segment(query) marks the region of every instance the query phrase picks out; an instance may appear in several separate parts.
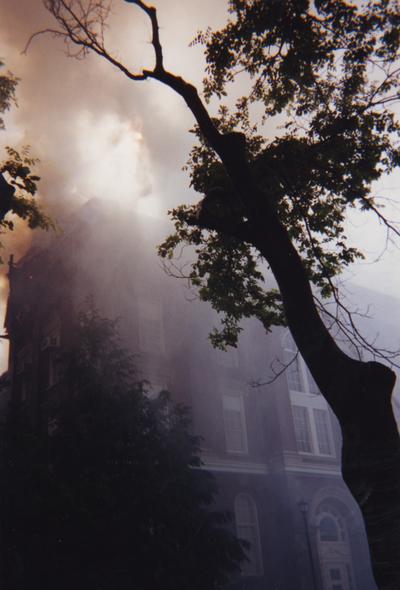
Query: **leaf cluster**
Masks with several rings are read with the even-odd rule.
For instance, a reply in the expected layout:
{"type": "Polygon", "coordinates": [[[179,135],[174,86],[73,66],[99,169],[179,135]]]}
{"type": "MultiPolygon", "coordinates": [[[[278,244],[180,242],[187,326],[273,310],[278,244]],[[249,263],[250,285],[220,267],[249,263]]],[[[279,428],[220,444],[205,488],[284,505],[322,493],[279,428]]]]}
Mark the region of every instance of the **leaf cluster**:
{"type": "MultiPolygon", "coordinates": [[[[16,104],[16,88],[18,83],[18,79],[11,72],[7,72],[0,75],[0,113],[4,113],[9,110],[12,104],[16,104]]],[[[4,121],[2,117],[0,117],[0,129],[4,129],[4,121]]],[[[0,58],[0,67],[1,69],[4,65],[3,61],[0,58]]]]}
{"type": "Polygon", "coordinates": [[[153,402],[146,397],[144,384],[137,381],[132,357],[121,344],[115,322],[102,317],[93,306],[79,314],[76,322],[79,338],[63,358],[65,395],[48,405],[49,435],[44,436],[33,429],[20,408],[13,407],[2,435],[0,463],[3,485],[1,491],[1,519],[3,538],[7,540],[4,556],[6,587],[68,588],[73,587],[99,590],[108,588],[150,590],[162,586],[170,590],[191,587],[196,590],[223,589],[244,558],[243,546],[229,530],[229,514],[214,510],[215,483],[211,476],[200,468],[199,438],[190,433],[190,417],[187,408],[173,404],[165,391],[153,402]]]}
{"type": "MultiPolygon", "coordinates": [[[[9,212],[26,221],[31,229],[38,228],[47,230],[54,227],[54,223],[42,210],[34,198],[37,192],[40,177],[33,171],[39,160],[30,155],[30,146],[23,146],[20,151],[12,147],[6,146],[7,158],[0,162],[1,185],[0,198],[0,228],[13,231],[14,227],[14,221],[8,217],[9,212]]],[[[15,96],[18,79],[9,72],[0,76],[0,113],[7,111],[16,100],[15,96]]],[[[0,116],[0,129],[4,129],[4,121],[0,116]]],[[[4,63],[0,61],[0,68],[4,63]]]]}
{"type": "MultiPolygon", "coordinates": [[[[393,106],[399,99],[400,65],[398,60],[400,43],[400,14],[396,0],[375,0],[352,5],[341,0],[329,1],[292,0],[265,2],[261,0],[233,0],[229,3],[231,19],[222,30],[200,32],[194,42],[204,43],[207,63],[207,77],[204,82],[205,98],[224,96],[238,77],[248,76],[250,92],[238,99],[233,112],[222,106],[213,122],[223,134],[239,129],[246,135],[247,157],[253,178],[265,200],[275,211],[301,255],[310,280],[326,298],[332,296],[335,290],[333,279],[347,266],[363,256],[358,249],[348,245],[345,233],[345,219],[350,208],[378,215],[380,221],[386,219],[378,211],[371,193],[373,183],[400,165],[399,135],[400,128],[393,106]],[[274,120],[285,118],[275,137],[264,137],[259,134],[260,123],[274,120]],[[253,117],[261,109],[261,121],[253,117]]],[[[194,129],[199,141],[192,150],[188,163],[193,189],[205,194],[216,185],[234,193],[231,181],[217,156],[198,131],[194,129]]],[[[214,261],[218,247],[222,260],[229,248],[223,235],[218,244],[203,231],[196,254],[209,255],[214,261]]],[[[171,212],[178,228],[174,244],[191,243],[191,230],[185,233],[183,208],[171,212]]],[[[215,299],[207,291],[200,292],[200,297],[211,301],[216,309],[224,307],[217,287],[219,279],[210,276],[220,268],[209,266],[209,285],[215,292],[215,299]]],[[[242,285],[249,281],[249,267],[246,263],[250,247],[243,244],[242,285]]],[[[237,271],[232,282],[227,279],[226,287],[235,296],[234,283],[241,280],[237,271]]],[[[193,263],[193,273],[204,267],[201,260],[193,263]]],[[[237,327],[238,315],[228,312],[231,322],[237,327]]],[[[253,281],[259,281],[258,271],[254,258],[253,281]]],[[[242,221],[251,228],[251,222],[244,212],[242,221]]],[[[189,228],[193,223],[193,214],[186,218],[189,228]]],[[[240,256],[235,244],[233,256],[240,256]]]]}
{"type": "Polygon", "coordinates": [[[195,208],[182,206],[170,212],[175,221],[175,233],[167,238],[159,247],[159,255],[166,260],[172,260],[176,248],[182,243],[189,245],[193,248],[195,259],[186,277],[191,285],[197,290],[201,300],[210,302],[214,309],[222,314],[221,327],[212,331],[210,338],[213,345],[223,350],[228,346],[236,346],[238,336],[241,330],[240,323],[242,319],[256,316],[268,332],[275,325],[281,325],[285,322],[280,295],[276,289],[265,289],[265,278],[258,266],[259,261],[256,251],[248,244],[233,237],[192,226],[195,208]]]}
{"type": "MultiPolygon", "coordinates": [[[[54,228],[54,224],[50,218],[44,213],[38,204],[33,198],[37,191],[37,183],[41,178],[34,173],[33,168],[37,165],[38,160],[30,155],[30,146],[24,146],[20,152],[11,147],[7,146],[6,149],[8,158],[0,163],[0,174],[6,174],[9,182],[9,185],[15,189],[13,193],[9,204],[8,211],[27,221],[28,225],[31,229],[40,228],[46,230],[54,228]]],[[[0,223],[5,229],[14,230],[14,225],[12,219],[7,219],[3,218],[0,223]]]]}

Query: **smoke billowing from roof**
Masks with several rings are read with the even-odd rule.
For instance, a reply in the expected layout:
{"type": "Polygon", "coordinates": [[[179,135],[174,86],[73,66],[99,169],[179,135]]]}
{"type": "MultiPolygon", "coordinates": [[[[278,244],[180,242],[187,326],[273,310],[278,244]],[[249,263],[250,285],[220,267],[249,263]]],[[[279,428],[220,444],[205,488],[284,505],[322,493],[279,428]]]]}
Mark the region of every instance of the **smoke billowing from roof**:
{"type": "MultiPolygon", "coordinates": [[[[6,0],[2,3],[0,23],[0,53],[7,65],[21,80],[18,90],[19,109],[13,111],[11,128],[21,141],[32,145],[33,151],[41,160],[41,196],[56,216],[71,211],[74,206],[94,197],[132,201],[162,192],[165,209],[178,199],[185,184],[177,180],[192,138],[184,133],[194,123],[182,101],[169,90],[155,83],[134,84],[102,60],[92,55],[83,60],[66,59],[63,44],[47,35],[36,38],[25,56],[20,53],[32,33],[55,24],[40,2],[6,0]]],[[[178,51],[172,46],[172,55],[166,50],[166,61],[185,75],[193,77],[193,68],[201,54],[199,49],[188,49],[187,45],[199,26],[207,22],[211,4],[214,11],[224,13],[225,2],[220,0],[215,8],[215,2],[204,2],[200,8],[192,2],[191,10],[176,1],[163,2],[159,9],[166,49],[173,38],[182,46],[178,51]]],[[[152,61],[149,25],[138,9],[122,1],[114,2],[109,31],[108,45],[117,57],[139,69],[152,61]]],[[[8,132],[0,139],[9,144],[13,139],[8,132]]],[[[202,68],[198,68],[200,82],[202,68]]]]}

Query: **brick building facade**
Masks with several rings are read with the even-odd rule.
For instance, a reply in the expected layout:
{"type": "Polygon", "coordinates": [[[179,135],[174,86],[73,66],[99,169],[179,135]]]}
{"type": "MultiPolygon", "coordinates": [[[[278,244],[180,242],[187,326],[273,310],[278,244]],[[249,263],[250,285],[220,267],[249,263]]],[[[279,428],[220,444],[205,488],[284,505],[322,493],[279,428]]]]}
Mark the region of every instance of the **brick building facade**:
{"type": "Polygon", "coordinates": [[[234,512],[237,534],[250,542],[249,559],[235,585],[238,590],[375,590],[370,568],[367,545],[359,511],[344,485],[340,473],[340,435],[337,421],[319,392],[287,331],[279,328],[267,337],[257,322],[247,321],[237,349],[219,353],[210,346],[207,336],[217,318],[205,305],[196,301],[183,283],[165,274],[153,248],[169,231],[157,221],[110,210],[98,201],[91,201],[69,220],[61,236],[49,238],[47,244],[33,247],[21,261],[10,261],[10,293],[5,327],[10,339],[9,371],[12,398],[27,402],[33,420],[41,427],[46,428],[46,405],[61,389],[59,365],[60,351],[74,341],[72,317],[87,296],[91,296],[106,317],[120,317],[121,334],[129,349],[136,354],[139,374],[150,382],[149,396],[167,387],[174,398],[191,406],[194,432],[203,436],[202,456],[205,468],[213,472],[219,485],[218,505],[234,512]],[[270,364],[290,363],[287,370],[271,382],[255,387],[254,382],[271,381],[270,364]]]}

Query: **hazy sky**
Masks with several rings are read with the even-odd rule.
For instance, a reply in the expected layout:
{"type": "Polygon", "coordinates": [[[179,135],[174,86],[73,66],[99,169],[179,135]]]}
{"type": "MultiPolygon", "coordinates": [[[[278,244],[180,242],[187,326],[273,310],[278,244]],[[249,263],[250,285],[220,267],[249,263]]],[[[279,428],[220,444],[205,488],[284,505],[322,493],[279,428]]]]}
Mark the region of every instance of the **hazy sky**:
{"type": "MultiPolygon", "coordinates": [[[[40,196],[52,215],[58,218],[94,196],[136,205],[140,210],[160,214],[172,205],[194,199],[188,188],[188,177],[181,171],[194,137],[187,132],[194,121],[181,99],[156,82],[133,83],[95,56],[79,61],[65,57],[63,43],[48,36],[35,39],[26,55],[20,54],[31,34],[52,24],[40,0],[2,0],[0,4],[0,56],[11,70],[21,79],[18,89],[18,107],[6,118],[7,130],[0,134],[0,148],[7,144],[29,143],[35,155],[40,158],[40,196]]],[[[200,85],[204,70],[201,48],[188,46],[198,29],[221,26],[226,20],[226,0],[159,0],[154,2],[158,10],[161,37],[163,41],[166,67],[200,85]]],[[[356,282],[395,296],[400,292],[399,251],[394,246],[377,265],[370,264],[383,251],[385,234],[376,224],[354,216],[349,222],[348,234],[367,251],[368,261],[353,270],[352,277],[356,282]]],[[[151,65],[150,27],[145,17],[136,7],[121,0],[114,0],[112,21],[109,32],[109,44],[114,53],[132,66],[151,65]]],[[[29,233],[21,229],[15,237],[6,239],[6,256],[9,251],[20,253],[29,245],[29,233]]],[[[395,198],[400,186],[400,176],[384,180],[376,190],[386,197],[395,198]]],[[[393,206],[389,217],[400,219],[400,213],[393,206]]]]}

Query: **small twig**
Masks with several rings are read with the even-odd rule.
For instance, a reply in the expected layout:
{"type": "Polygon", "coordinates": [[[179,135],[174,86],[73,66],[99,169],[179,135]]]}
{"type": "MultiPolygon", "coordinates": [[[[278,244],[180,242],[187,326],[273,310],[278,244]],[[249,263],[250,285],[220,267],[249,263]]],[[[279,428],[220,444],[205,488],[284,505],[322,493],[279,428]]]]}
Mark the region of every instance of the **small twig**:
{"type": "Polygon", "coordinates": [[[294,355],[292,359],[287,363],[283,363],[279,358],[273,360],[270,364],[270,368],[273,373],[273,377],[266,381],[254,380],[250,382],[250,386],[254,388],[272,384],[294,363],[296,362],[299,356],[299,351],[297,350],[294,355]],[[281,367],[277,372],[275,369],[274,364],[277,360],[280,363],[281,367]]]}

